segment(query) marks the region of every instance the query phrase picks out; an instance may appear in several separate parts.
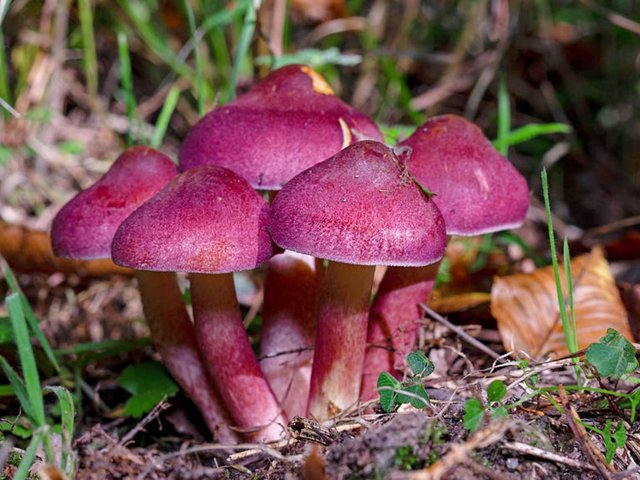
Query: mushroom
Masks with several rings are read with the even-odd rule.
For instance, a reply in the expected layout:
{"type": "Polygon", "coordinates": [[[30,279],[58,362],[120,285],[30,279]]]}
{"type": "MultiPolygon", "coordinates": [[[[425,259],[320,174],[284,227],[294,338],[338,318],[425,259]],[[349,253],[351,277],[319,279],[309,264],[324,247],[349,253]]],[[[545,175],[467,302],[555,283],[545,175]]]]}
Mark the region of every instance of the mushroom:
{"type": "MultiPolygon", "coordinates": [[[[430,119],[399,145],[410,148],[412,152],[408,162],[409,170],[424,186],[436,194],[434,199],[445,220],[447,234],[469,236],[516,228],[522,224],[529,205],[529,193],[526,181],[510,162],[496,151],[478,127],[459,116],[443,115],[430,119]]],[[[392,267],[387,270],[371,309],[361,400],[375,398],[377,378],[382,371],[390,371],[400,376],[404,359],[415,343],[418,321],[423,316],[417,304],[428,300],[439,268],[435,265],[414,270],[392,267]]]]}
{"type": "Polygon", "coordinates": [[[369,303],[375,265],[419,266],[436,262],[443,254],[445,239],[444,222],[436,206],[411,179],[406,169],[391,149],[376,141],[362,141],[348,147],[327,160],[311,167],[288,182],[273,201],[269,228],[273,239],[280,247],[330,260],[320,288],[316,340],[308,412],[321,421],[355,403],[358,399],[365,346],[369,303]]]}
{"type": "MultiPolygon", "coordinates": [[[[364,136],[378,140],[383,138],[374,122],[336,97],[327,82],[311,68],[301,65],[290,65],[274,71],[259,82],[247,93],[231,103],[212,111],[196,124],[185,139],[180,152],[180,162],[183,170],[205,163],[227,167],[244,177],[257,189],[270,191],[270,199],[289,180],[303,170],[333,155],[356,139],[364,136]]],[[[308,393],[312,353],[302,350],[313,344],[315,332],[315,309],[318,279],[323,269],[310,270],[305,263],[309,261],[285,251],[269,260],[264,286],[264,303],[261,336],[261,357],[267,356],[260,363],[276,395],[288,416],[304,415],[308,393]],[[299,351],[299,354],[277,355],[282,351],[299,351]]]]}
{"type": "Polygon", "coordinates": [[[287,251],[272,257],[269,261],[265,279],[265,291],[262,312],[263,320],[260,347],[260,364],[284,410],[290,418],[305,415],[309,391],[316,321],[316,299],[318,288],[319,276],[315,269],[313,258],[309,256],[287,251]]]}
{"type": "Polygon", "coordinates": [[[244,179],[226,168],[209,165],[193,168],[179,175],[161,191],[131,214],[118,229],[112,242],[112,255],[115,263],[143,270],[190,272],[191,293],[197,339],[209,372],[236,423],[252,439],[259,441],[273,440],[281,437],[286,419],[256,360],[243,325],[234,287],[232,272],[256,268],[272,256],[272,245],[266,229],[269,206],[244,179]]]}
{"type": "MultiPolygon", "coordinates": [[[[176,174],[176,167],[167,156],[149,147],[138,146],[129,149],[122,153],[107,172],[93,185],[78,194],[63,207],[53,220],[51,237],[53,249],[58,256],[75,259],[111,258],[111,242],[117,228],[132,211],[163,188],[176,174]]],[[[196,342],[195,333],[182,299],[174,273],[153,273],[137,271],[136,275],[144,311],[155,346],[169,371],[198,407],[210,431],[221,441],[234,442],[238,437],[227,428],[229,417],[212,384],[208,381],[196,342]]]]}
{"type": "Polygon", "coordinates": [[[179,153],[180,167],[183,171],[198,165],[213,164],[229,168],[248,180],[256,189],[269,190],[278,190],[291,178],[312,165],[329,157],[359,137],[381,140],[382,136],[373,122],[366,116],[337,98],[325,80],[309,67],[301,65],[288,65],[272,72],[246,93],[233,102],[213,110],[194,125],[183,142],[179,153]]]}

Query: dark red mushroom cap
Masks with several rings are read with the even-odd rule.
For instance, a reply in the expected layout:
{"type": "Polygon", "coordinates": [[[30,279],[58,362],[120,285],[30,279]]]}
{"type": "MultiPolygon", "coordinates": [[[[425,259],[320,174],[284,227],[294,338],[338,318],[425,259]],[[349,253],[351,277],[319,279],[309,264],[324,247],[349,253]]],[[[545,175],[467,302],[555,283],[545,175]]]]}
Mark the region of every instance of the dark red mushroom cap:
{"type": "Polygon", "coordinates": [[[289,65],[273,72],[256,85],[253,89],[233,102],[210,112],[193,127],[183,142],[179,155],[181,171],[203,164],[214,164],[229,168],[245,178],[256,188],[268,190],[279,190],[289,179],[310,166],[331,156],[341,149],[362,137],[381,140],[382,136],[373,122],[366,116],[337,98],[321,76],[308,67],[300,65],[289,65]]]}
{"type": "Polygon", "coordinates": [[[412,151],[408,164],[410,172],[430,190],[436,194],[434,198],[444,217],[448,234],[463,235],[474,235],[519,227],[523,223],[529,204],[529,193],[526,181],[507,159],[498,153],[478,127],[461,117],[453,115],[444,115],[430,119],[399,145],[411,147],[412,151]]]}
{"type": "Polygon", "coordinates": [[[140,270],[175,271],[202,273],[225,273],[255,268],[272,256],[272,244],[266,229],[270,206],[251,187],[244,179],[226,168],[215,166],[202,166],[183,172],[155,196],[135,210],[118,228],[112,243],[112,256],[115,263],[140,270]]]}
{"type": "Polygon", "coordinates": [[[120,155],[111,167],[94,185],[79,193],[62,208],[53,220],[51,235],[53,250],[60,257],[79,259],[90,259],[109,258],[112,238],[118,226],[132,211],[163,188],[177,173],[176,167],[169,157],[150,147],[136,146],[127,150],[120,155]]]}
{"type": "Polygon", "coordinates": [[[443,255],[446,239],[444,221],[435,205],[408,176],[405,166],[389,147],[374,141],[362,141],[344,149],[331,158],[310,168],[293,178],[278,194],[273,202],[269,227],[273,240],[283,248],[335,261],[366,265],[420,266],[438,261],[443,255]]]}

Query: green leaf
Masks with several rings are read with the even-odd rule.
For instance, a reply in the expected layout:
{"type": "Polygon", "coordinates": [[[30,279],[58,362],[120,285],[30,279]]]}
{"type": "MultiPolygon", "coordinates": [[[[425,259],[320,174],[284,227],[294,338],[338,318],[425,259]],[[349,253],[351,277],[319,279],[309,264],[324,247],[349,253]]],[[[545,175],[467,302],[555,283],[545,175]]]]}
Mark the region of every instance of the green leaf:
{"type": "Polygon", "coordinates": [[[63,442],[63,447],[61,450],[61,466],[69,479],[73,477],[74,458],[72,446],[72,440],[74,428],[74,424],[75,408],[72,395],[66,388],[59,386],[49,386],[44,389],[45,392],[50,392],[55,394],[59,402],[61,422],[61,434],[63,442]]]}
{"type": "Polygon", "coordinates": [[[152,409],[161,401],[166,397],[172,397],[179,391],[179,387],[170,376],[162,364],[155,362],[149,362],[127,367],[118,378],[118,382],[120,386],[133,395],[125,404],[125,413],[131,417],[138,418],[152,409]]]}
{"type": "Polygon", "coordinates": [[[45,438],[48,432],[48,426],[45,425],[35,431],[27,448],[25,451],[19,466],[12,478],[15,480],[23,480],[28,478],[30,469],[33,464],[38,448],[45,438]]]}
{"type": "Polygon", "coordinates": [[[614,440],[617,448],[623,448],[627,440],[627,436],[626,429],[623,422],[619,422],[614,432],[612,437],[614,440]]]}
{"type": "Polygon", "coordinates": [[[498,402],[504,398],[507,392],[505,384],[500,380],[493,380],[489,385],[487,391],[488,402],[498,402]]]}
{"type": "Polygon", "coordinates": [[[13,343],[13,338],[11,325],[9,317],[0,317],[0,344],[13,343]]]}
{"type": "Polygon", "coordinates": [[[496,419],[500,420],[505,419],[508,417],[509,413],[506,407],[502,406],[500,406],[492,410],[491,417],[492,419],[496,419]]]}
{"type": "Polygon", "coordinates": [[[16,278],[13,272],[9,266],[4,260],[0,258],[0,263],[7,283],[12,291],[20,294],[20,298],[22,303],[22,308],[31,332],[35,336],[46,355],[48,360],[54,367],[56,371],[60,370],[57,360],[49,343],[39,325],[38,321],[25,296],[22,292],[19,286],[16,278]]]}
{"type": "Polygon", "coordinates": [[[31,346],[29,334],[19,293],[12,293],[6,298],[6,302],[10,316],[16,344],[24,378],[24,383],[33,416],[31,419],[38,427],[45,425],[44,403],[43,402],[39,376],[34,354],[31,346]]]}
{"type": "Polygon", "coordinates": [[[381,408],[386,412],[391,412],[398,406],[397,397],[397,393],[393,390],[397,390],[401,386],[399,381],[388,372],[383,372],[378,376],[377,389],[380,399],[381,408]]]}
{"type": "Polygon", "coordinates": [[[396,403],[400,404],[407,403],[411,404],[414,408],[424,408],[428,405],[429,397],[422,383],[402,384],[400,390],[408,393],[406,394],[399,392],[397,394],[396,403]]]}
{"type": "Polygon", "coordinates": [[[572,130],[568,125],[559,123],[551,123],[549,124],[529,124],[517,129],[513,130],[506,136],[496,140],[493,143],[494,147],[500,151],[505,148],[519,144],[542,135],[560,133],[568,133],[572,130]]]}
{"type": "Polygon", "coordinates": [[[423,378],[429,375],[433,372],[435,368],[434,364],[430,361],[422,351],[416,351],[409,354],[406,359],[409,366],[414,375],[423,378]]]}
{"type": "Polygon", "coordinates": [[[483,406],[479,400],[474,398],[472,398],[465,401],[465,413],[463,419],[463,424],[465,428],[471,432],[475,432],[481,425],[483,420],[484,410],[483,406]]]}
{"type": "Polygon", "coordinates": [[[638,367],[638,362],[635,356],[635,347],[624,337],[614,329],[608,328],[606,336],[602,337],[597,343],[592,344],[587,348],[586,357],[587,362],[595,367],[599,374],[603,377],[608,377],[614,379],[618,379],[624,375],[633,371],[638,367]]]}
{"type": "Polygon", "coordinates": [[[26,388],[23,381],[3,356],[0,356],[0,367],[9,381],[25,415],[30,418],[34,418],[34,411],[28,396],[26,388]]]}
{"type": "Polygon", "coordinates": [[[74,140],[66,140],[66,141],[59,142],[57,146],[60,151],[72,155],[81,155],[84,151],[84,146],[81,142],[74,140]]]}

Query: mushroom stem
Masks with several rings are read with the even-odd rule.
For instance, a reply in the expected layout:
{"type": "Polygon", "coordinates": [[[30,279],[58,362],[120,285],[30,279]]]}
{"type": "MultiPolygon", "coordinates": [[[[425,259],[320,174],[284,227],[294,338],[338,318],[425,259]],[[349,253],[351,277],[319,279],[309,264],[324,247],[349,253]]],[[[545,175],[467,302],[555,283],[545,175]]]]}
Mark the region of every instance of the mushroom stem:
{"type": "Polygon", "coordinates": [[[209,381],[198,348],[194,329],[185,307],[174,273],[165,272],[135,271],[145,316],[155,345],[165,366],[198,408],[215,439],[224,443],[237,443],[238,437],[235,432],[229,429],[230,417],[214,387],[209,381]]]}
{"type": "Polygon", "coordinates": [[[291,418],[305,415],[308,399],[315,338],[316,309],[318,286],[317,275],[313,267],[315,258],[289,251],[276,255],[269,260],[265,281],[260,353],[261,357],[260,365],[274,392],[287,415],[291,418]]]}
{"type": "Polygon", "coordinates": [[[369,304],[375,266],[357,265],[330,261],[324,275],[320,292],[316,342],[313,364],[308,412],[318,420],[324,420],[331,417],[357,402],[360,390],[360,382],[365,352],[369,304]]]}
{"type": "Polygon", "coordinates": [[[287,421],[258,363],[248,339],[242,320],[231,273],[222,274],[191,274],[191,293],[197,339],[207,368],[235,422],[253,441],[269,441],[282,438],[287,421]]]}
{"type": "Polygon", "coordinates": [[[418,304],[427,301],[433,288],[439,267],[440,261],[434,264],[422,267],[389,267],[381,283],[370,311],[366,353],[363,371],[362,385],[360,397],[363,402],[377,397],[377,379],[381,372],[389,372],[397,378],[401,378],[406,355],[411,352],[416,340],[419,322],[423,315],[418,304]]]}

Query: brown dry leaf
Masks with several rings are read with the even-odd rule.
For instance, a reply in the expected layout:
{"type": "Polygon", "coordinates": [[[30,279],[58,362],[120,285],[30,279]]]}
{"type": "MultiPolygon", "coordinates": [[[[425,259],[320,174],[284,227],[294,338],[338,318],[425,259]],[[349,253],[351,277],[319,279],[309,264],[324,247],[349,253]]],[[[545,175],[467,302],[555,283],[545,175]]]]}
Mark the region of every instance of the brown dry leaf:
{"type": "MultiPolygon", "coordinates": [[[[561,356],[568,353],[559,312],[553,270],[551,266],[539,269],[530,274],[518,274],[501,278],[495,278],[491,294],[491,312],[496,319],[505,350],[518,350],[526,352],[534,358],[553,354],[561,356]]],[[[603,255],[602,248],[596,247],[590,253],[576,257],[571,262],[574,291],[574,303],[579,349],[584,348],[606,334],[607,328],[614,328],[628,339],[632,340],[626,311],[622,303],[608,264],[603,255]]],[[[564,291],[567,292],[562,270],[561,278],[564,291]]]]}
{"type": "Polygon", "coordinates": [[[491,299],[491,294],[484,292],[470,292],[448,295],[443,295],[437,290],[433,292],[433,294],[429,301],[429,307],[441,314],[448,314],[467,310],[488,303],[491,299]]]}

